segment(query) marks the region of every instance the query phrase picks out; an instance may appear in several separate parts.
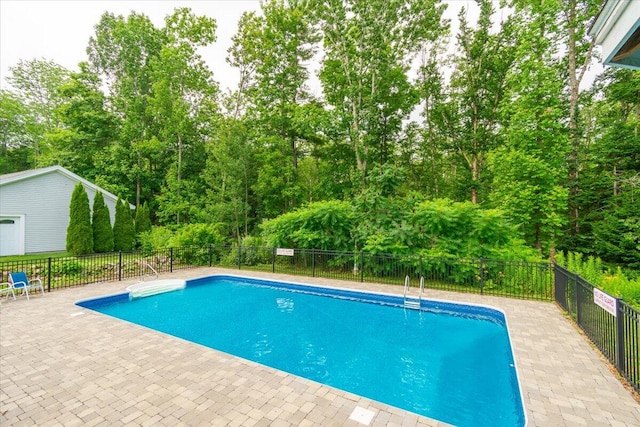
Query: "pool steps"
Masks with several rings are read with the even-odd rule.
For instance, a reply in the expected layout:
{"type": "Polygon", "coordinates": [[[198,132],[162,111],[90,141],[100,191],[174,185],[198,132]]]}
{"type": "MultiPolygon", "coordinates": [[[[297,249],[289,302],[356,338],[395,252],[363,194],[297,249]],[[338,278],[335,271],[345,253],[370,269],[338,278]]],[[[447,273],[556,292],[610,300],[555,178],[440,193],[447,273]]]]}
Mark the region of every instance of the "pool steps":
{"type": "Polygon", "coordinates": [[[131,298],[139,298],[154,295],[161,293],[184,289],[186,286],[186,281],[182,279],[166,279],[162,280],[156,280],[145,282],[141,282],[131,285],[126,288],[131,298]]]}
{"type": "Polygon", "coordinates": [[[422,296],[424,289],[424,277],[420,277],[420,287],[419,294],[417,298],[407,295],[410,287],[410,279],[408,275],[405,277],[405,281],[403,299],[404,303],[403,304],[405,308],[421,310],[421,304],[422,296]]]}
{"type": "Polygon", "coordinates": [[[405,298],[404,303],[404,307],[407,308],[414,309],[418,309],[418,311],[421,307],[421,304],[419,299],[407,298],[405,298]]]}

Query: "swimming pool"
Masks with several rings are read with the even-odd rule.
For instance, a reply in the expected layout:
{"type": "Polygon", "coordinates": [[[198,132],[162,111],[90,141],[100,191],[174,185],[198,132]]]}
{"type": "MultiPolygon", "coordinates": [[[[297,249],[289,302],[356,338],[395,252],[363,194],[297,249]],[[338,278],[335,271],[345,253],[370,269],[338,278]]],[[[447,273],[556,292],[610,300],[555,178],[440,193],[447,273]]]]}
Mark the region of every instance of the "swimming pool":
{"type": "Polygon", "coordinates": [[[127,293],[79,302],[80,306],[151,328],[275,368],[442,421],[461,426],[523,426],[525,419],[517,376],[504,315],[491,308],[422,300],[422,310],[404,310],[402,297],[230,276],[212,276],[188,281],[185,289],[131,300],[127,293]]]}

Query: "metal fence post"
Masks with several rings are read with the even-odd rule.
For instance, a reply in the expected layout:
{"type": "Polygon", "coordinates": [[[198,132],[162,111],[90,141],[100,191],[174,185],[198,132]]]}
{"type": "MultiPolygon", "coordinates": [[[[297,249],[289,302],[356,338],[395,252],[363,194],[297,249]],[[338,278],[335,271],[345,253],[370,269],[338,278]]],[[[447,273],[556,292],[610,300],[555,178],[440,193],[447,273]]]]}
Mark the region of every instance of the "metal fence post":
{"type": "Polygon", "coordinates": [[[312,277],[315,277],[315,249],[313,249],[311,250],[312,260],[312,277]]]}
{"type": "Polygon", "coordinates": [[[238,257],[237,262],[238,268],[240,271],[241,267],[241,245],[238,245],[238,257]]]}
{"type": "MultiPolygon", "coordinates": [[[[550,279],[551,294],[553,299],[551,300],[560,303],[559,298],[561,290],[562,292],[562,287],[559,281],[559,274],[558,270],[557,265],[554,261],[550,266],[550,273],[552,276],[550,279]]],[[[561,304],[563,307],[565,305],[561,304]]]]}
{"type": "Polygon", "coordinates": [[[170,272],[173,272],[173,249],[172,247],[168,250],[170,250],[170,272]]]}
{"type": "Polygon", "coordinates": [[[209,263],[209,267],[212,267],[212,258],[213,254],[212,250],[212,246],[213,245],[209,244],[208,251],[209,263]]]}
{"type": "Polygon", "coordinates": [[[578,282],[580,277],[577,273],[574,276],[574,281],[576,300],[576,320],[577,324],[581,326],[581,304],[580,291],[581,287],[578,282]]]}
{"type": "Polygon", "coordinates": [[[122,270],[123,266],[122,259],[122,251],[119,251],[119,261],[118,276],[118,280],[121,281],[122,279],[122,270]]]}
{"type": "Polygon", "coordinates": [[[272,249],[272,259],[271,257],[272,265],[272,273],[275,273],[275,265],[276,253],[276,249],[274,246],[272,249]]]}
{"type": "Polygon", "coordinates": [[[51,290],[51,268],[52,258],[50,257],[48,257],[47,268],[47,291],[50,292],[51,290]]]}
{"type": "Polygon", "coordinates": [[[620,298],[616,298],[616,346],[617,356],[616,361],[617,367],[620,372],[626,372],[625,355],[625,348],[624,325],[624,319],[625,317],[621,305],[624,301],[620,298]]]}
{"type": "Polygon", "coordinates": [[[364,254],[362,250],[360,253],[360,281],[363,282],[364,282],[364,254]]]}
{"type": "Polygon", "coordinates": [[[484,270],[483,259],[481,258],[479,259],[480,277],[480,294],[483,295],[484,293],[484,270]]]}

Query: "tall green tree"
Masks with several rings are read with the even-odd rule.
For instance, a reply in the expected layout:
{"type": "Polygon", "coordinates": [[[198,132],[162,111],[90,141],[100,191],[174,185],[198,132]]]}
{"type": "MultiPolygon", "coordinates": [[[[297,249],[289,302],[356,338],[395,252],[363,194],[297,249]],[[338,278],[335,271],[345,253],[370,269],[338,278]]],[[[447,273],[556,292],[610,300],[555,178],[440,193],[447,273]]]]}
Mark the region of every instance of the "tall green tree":
{"type": "Polygon", "coordinates": [[[560,7],[560,34],[567,47],[566,59],[567,63],[567,86],[569,94],[569,106],[568,123],[571,148],[567,157],[568,163],[568,175],[569,197],[568,201],[570,234],[575,235],[580,234],[580,215],[578,198],[580,191],[579,175],[581,150],[584,145],[583,131],[580,127],[580,99],[581,85],[593,59],[593,51],[595,44],[588,35],[590,24],[600,10],[600,4],[587,0],[575,0],[561,1],[556,0],[560,7]]]}
{"type": "Polygon", "coordinates": [[[634,268],[640,270],[640,176],[640,74],[633,70],[610,68],[598,80],[593,90],[595,102],[583,111],[583,116],[590,116],[590,121],[593,125],[591,142],[584,150],[585,161],[582,166],[581,175],[582,189],[579,200],[579,207],[584,220],[576,247],[579,251],[601,257],[604,261],[634,268]]]}
{"type": "Polygon", "coordinates": [[[409,174],[410,182],[414,189],[432,197],[453,196],[453,186],[455,182],[455,153],[448,149],[450,135],[442,119],[442,110],[446,107],[447,95],[444,72],[442,65],[447,59],[445,53],[447,37],[444,33],[437,41],[425,44],[420,55],[420,64],[415,85],[418,94],[420,98],[420,120],[405,127],[402,137],[399,142],[400,150],[400,160],[409,174]]]}
{"type": "Polygon", "coordinates": [[[204,210],[205,218],[208,222],[215,223],[227,224],[227,231],[236,241],[249,234],[256,222],[255,213],[256,202],[253,187],[257,180],[257,167],[255,149],[250,129],[243,120],[238,120],[230,117],[221,121],[212,139],[212,143],[207,146],[207,165],[202,174],[208,186],[207,197],[210,201],[204,210]]]}
{"type": "Polygon", "coordinates": [[[570,149],[566,152],[568,199],[568,236],[564,239],[564,245],[570,248],[576,245],[581,232],[580,193],[582,189],[579,172],[583,165],[584,151],[589,142],[585,138],[585,128],[582,124],[581,109],[584,103],[581,99],[581,95],[588,86],[584,84],[587,73],[593,61],[595,44],[587,32],[601,7],[601,3],[587,0],[553,0],[541,2],[514,0],[512,4],[518,13],[528,11],[535,15],[552,14],[555,18],[553,24],[549,28],[550,37],[563,48],[562,59],[562,76],[564,80],[564,91],[557,95],[567,102],[565,118],[569,133],[570,149]]]}
{"type": "Polygon", "coordinates": [[[0,138],[2,138],[2,145],[0,148],[0,174],[4,174],[28,169],[34,164],[32,136],[29,132],[32,125],[33,116],[29,113],[29,109],[22,98],[13,92],[5,90],[0,90],[0,138]]]}
{"type": "Polygon", "coordinates": [[[412,60],[420,50],[424,41],[436,39],[444,30],[445,26],[441,19],[445,7],[437,0],[327,0],[320,3],[318,16],[324,39],[324,55],[320,76],[326,101],[333,107],[341,125],[341,139],[350,146],[361,183],[372,163],[383,163],[389,160],[393,151],[394,140],[401,128],[402,122],[417,104],[418,99],[407,75],[412,60]]]}
{"type": "Polygon", "coordinates": [[[17,97],[22,99],[30,119],[25,121],[27,134],[30,136],[26,139],[32,146],[33,162],[31,166],[36,167],[48,165],[49,163],[45,155],[49,153],[45,138],[46,134],[54,130],[59,124],[55,111],[62,102],[62,98],[58,90],[68,79],[70,71],[50,60],[40,59],[20,60],[16,66],[10,68],[10,74],[7,79],[17,97]]]}
{"type": "Polygon", "coordinates": [[[104,164],[114,180],[135,183],[133,190],[128,189],[127,195],[132,194],[138,206],[144,194],[147,198],[159,190],[165,167],[166,149],[154,139],[155,123],[148,109],[152,88],[152,62],[159,54],[166,41],[165,33],[160,29],[156,28],[147,16],[133,12],[127,17],[106,12],[102,15],[99,22],[95,27],[95,34],[90,38],[87,50],[89,62],[98,75],[107,92],[111,107],[122,120],[118,135],[118,144],[111,147],[105,155],[112,157],[104,164]]]}
{"type": "Polygon", "coordinates": [[[71,254],[76,255],[80,255],[93,253],[93,234],[89,201],[87,193],[83,185],[79,182],[74,188],[71,198],[69,210],[69,224],[67,229],[66,242],[66,250],[71,254]]]}
{"type": "Polygon", "coordinates": [[[211,72],[199,54],[198,49],[206,47],[215,41],[216,24],[214,19],[205,17],[197,17],[188,8],[178,8],[173,14],[166,17],[164,31],[166,41],[155,58],[151,60],[152,91],[149,100],[149,111],[156,122],[157,137],[173,156],[168,178],[163,186],[159,214],[167,222],[174,222],[178,224],[189,219],[189,209],[200,194],[197,190],[187,191],[189,187],[202,184],[193,182],[199,175],[205,164],[204,142],[206,137],[207,123],[216,112],[217,84],[213,81],[211,72]]]}
{"type": "Polygon", "coordinates": [[[553,254],[566,222],[568,192],[564,186],[566,179],[566,156],[569,150],[569,132],[565,121],[566,105],[561,95],[564,88],[561,65],[558,61],[558,43],[556,31],[556,8],[550,5],[545,9],[539,7],[536,12],[522,12],[514,23],[518,36],[514,65],[509,69],[506,78],[506,93],[501,104],[501,134],[504,145],[490,153],[488,165],[493,178],[490,200],[494,206],[503,209],[512,220],[521,227],[527,243],[535,247],[544,254],[553,254]]]}
{"type": "Polygon", "coordinates": [[[121,201],[119,198],[116,204],[115,218],[113,227],[114,243],[114,250],[119,251],[129,251],[133,249],[135,244],[135,225],[129,205],[126,201],[121,201]]]}
{"type": "Polygon", "coordinates": [[[493,182],[494,191],[490,194],[490,199],[493,205],[504,210],[506,216],[519,225],[528,244],[535,247],[544,255],[553,255],[557,246],[557,242],[566,219],[565,215],[567,198],[567,190],[559,182],[558,170],[553,168],[550,163],[535,154],[516,148],[501,148],[491,153],[488,164],[490,169],[494,175],[493,182]]]}
{"type": "Polygon", "coordinates": [[[457,53],[454,58],[454,69],[448,89],[448,105],[440,110],[441,120],[449,136],[448,149],[459,154],[463,158],[461,163],[467,172],[464,182],[460,183],[470,196],[470,200],[474,205],[487,196],[486,155],[493,149],[500,145],[499,125],[501,100],[505,97],[506,83],[506,75],[514,60],[515,44],[516,35],[510,18],[501,23],[501,29],[497,32],[492,31],[495,10],[490,0],[479,0],[480,13],[475,28],[469,25],[466,15],[466,11],[463,7],[459,14],[460,29],[457,38],[457,53]]]}
{"type": "Polygon", "coordinates": [[[261,130],[255,133],[256,155],[260,158],[259,179],[253,189],[257,195],[260,213],[271,218],[301,203],[302,193],[298,180],[298,165],[301,158],[310,151],[310,147],[321,139],[313,132],[308,132],[303,124],[311,122],[316,118],[317,114],[307,114],[313,105],[307,84],[309,77],[308,63],[313,57],[318,39],[317,29],[312,25],[310,3],[294,1],[270,0],[262,4],[262,15],[247,13],[241,18],[233,46],[229,50],[228,62],[237,67],[240,73],[239,87],[232,102],[236,120],[241,109],[245,111],[245,117],[261,130]]]}
{"type": "Polygon", "coordinates": [[[306,84],[309,77],[309,72],[306,65],[312,58],[315,52],[315,44],[319,39],[316,31],[308,17],[310,11],[304,7],[305,3],[294,1],[271,0],[262,5],[264,18],[259,39],[254,41],[260,44],[258,52],[260,58],[256,67],[256,80],[252,95],[261,120],[267,129],[276,134],[287,144],[293,170],[297,169],[300,153],[299,140],[301,136],[295,121],[296,110],[310,99],[310,94],[306,84]]]}
{"type": "Polygon", "coordinates": [[[67,82],[61,85],[58,90],[62,100],[54,111],[61,125],[48,134],[46,139],[55,151],[49,156],[53,162],[70,169],[76,173],[94,182],[99,180],[106,184],[112,179],[100,165],[112,159],[104,157],[109,147],[115,143],[120,121],[114,113],[108,110],[107,100],[100,87],[100,80],[85,62],[79,64],[80,71],[71,74],[67,82]]]}
{"type": "Polygon", "coordinates": [[[91,223],[93,232],[93,248],[95,253],[103,253],[112,252],[114,248],[114,236],[110,218],[110,213],[108,207],[106,206],[102,192],[98,191],[94,197],[92,213],[92,219],[91,223]]]}

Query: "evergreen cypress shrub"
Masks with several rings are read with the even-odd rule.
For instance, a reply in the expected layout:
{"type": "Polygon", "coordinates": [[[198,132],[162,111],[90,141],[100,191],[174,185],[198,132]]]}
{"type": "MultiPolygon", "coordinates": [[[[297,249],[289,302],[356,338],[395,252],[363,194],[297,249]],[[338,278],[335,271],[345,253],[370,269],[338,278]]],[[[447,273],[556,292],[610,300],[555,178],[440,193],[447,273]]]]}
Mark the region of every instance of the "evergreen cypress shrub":
{"type": "Polygon", "coordinates": [[[118,198],[116,206],[115,218],[113,230],[114,238],[114,251],[129,251],[133,249],[135,241],[135,231],[133,219],[128,203],[118,198]]]}
{"type": "Polygon", "coordinates": [[[113,231],[110,220],[110,213],[104,201],[104,197],[101,192],[97,192],[94,198],[92,222],[93,232],[94,252],[99,253],[111,252],[114,248],[114,238],[113,231]]]}
{"type": "Polygon", "coordinates": [[[67,230],[66,243],[66,249],[70,254],[77,255],[88,254],[93,253],[93,232],[91,222],[91,216],[88,196],[82,184],[78,183],[75,187],[71,197],[70,208],[70,218],[67,230]]]}
{"type": "Polygon", "coordinates": [[[141,205],[137,207],[136,211],[135,222],[135,230],[137,235],[150,231],[151,229],[150,212],[146,202],[141,205]]]}

